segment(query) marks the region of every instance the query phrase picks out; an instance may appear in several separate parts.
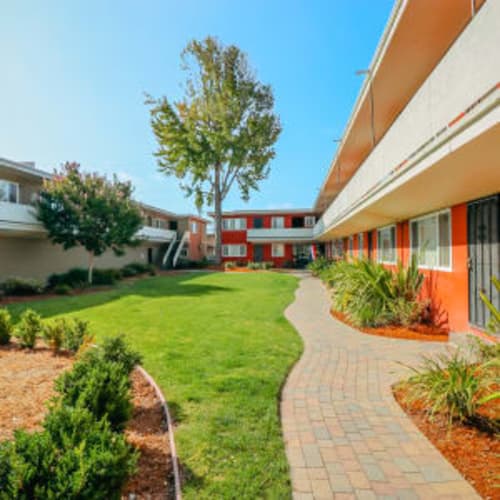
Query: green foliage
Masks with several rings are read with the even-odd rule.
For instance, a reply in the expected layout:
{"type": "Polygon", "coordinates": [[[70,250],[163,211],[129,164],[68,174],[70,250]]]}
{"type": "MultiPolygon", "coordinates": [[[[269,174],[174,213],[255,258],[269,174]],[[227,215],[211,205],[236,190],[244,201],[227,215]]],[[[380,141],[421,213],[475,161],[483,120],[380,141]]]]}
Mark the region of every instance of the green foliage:
{"type": "Polygon", "coordinates": [[[80,172],[79,165],[75,163],[66,163],[61,172],[56,173],[52,179],[45,181],[37,204],[38,218],[44,225],[52,242],[62,245],[65,250],[80,246],[89,253],[89,263],[88,282],[92,283],[93,258],[102,254],[110,248],[116,255],[123,255],[125,247],[137,244],[135,235],[142,225],[142,215],[137,205],[132,199],[132,187],[130,183],[118,181],[116,176],[112,182],[96,174],[85,174],[80,172]]]}
{"type": "Polygon", "coordinates": [[[136,365],[141,363],[141,355],[137,352],[131,349],[124,340],[124,336],[105,337],[97,349],[90,350],[84,355],[90,358],[97,358],[107,362],[116,363],[122,366],[123,370],[128,374],[130,374],[136,365]]]}
{"type": "Polygon", "coordinates": [[[40,294],[44,291],[44,287],[43,283],[38,280],[33,279],[13,278],[8,278],[0,287],[6,295],[16,296],[35,295],[40,294]]]}
{"type": "Polygon", "coordinates": [[[93,284],[98,285],[113,285],[123,277],[121,270],[117,269],[109,268],[111,269],[95,269],[93,276],[93,284]]]}
{"type": "Polygon", "coordinates": [[[44,325],[43,326],[42,335],[45,341],[54,352],[55,353],[59,352],[63,344],[66,334],[67,327],[67,323],[62,317],[44,325]]]}
{"type": "Polygon", "coordinates": [[[31,309],[26,309],[22,314],[15,330],[15,335],[20,341],[21,346],[25,348],[34,348],[36,341],[36,339],[42,332],[43,327],[40,315],[31,309]]]}
{"type": "Polygon", "coordinates": [[[258,270],[262,269],[262,266],[260,262],[255,262],[249,261],[247,264],[247,268],[251,270],[258,270]]]}
{"type": "Polygon", "coordinates": [[[314,276],[321,276],[322,273],[329,268],[332,263],[331,261],[326,258],[322,256],[320,256],[308,264],[307,267],[311,272],[314,276]]]}
{"type": "Polygon", "coordinates": [[[482,362],[486,362],[495,359],[500,359],[500,343],[496,342],[486,342],[482,340],[475,336],[470,335],[472,350],[477,359],[482,362]]]}
{"type": "Polygon", "coordinates": [[[500,392],[495,391],[495,384],[498,384],[498,378],[500,374],[500,360],[498,356],[485,362],[477,364],[471,362],[470,356],[458,349],[450,354],[443,354],[432,357],[424,357],[422,367],[413,369],[414,375],[406,381],[408,400],[413,401],[418,400],[426,403],[430,417],[437,413],[445,413],[451,421],[456,418],[461,421],[471,419],[476,416],[481,406],[500,397],[500,392]]]}
{"type": "Polygon", "coordinates": [[[9,343],[13,331],[13,327],[10,314],[8,310],[1,308],[0,311],[0,345],[4,345],[9,343]]]}
{"type": "Polygon", "coordinates": [[[59,285],[64,285],[68,286],[72,288],[81,288],[87,286],[88,272],[86,269],[80,268],[73,268],[64,273],[55,273],[49,276],[48,281],[48,288],[54,288],[59,285]]]}
{"type": "Polygon", "coordinates": [[[148,273],[152,275],[156,273],[155,267],[151,264],[148,264],[140,262],[134,262],[124,266],[121,270],[122,277],[130,277],[142,274],[148,273]]]}
{"type": "Polygon", "coordinates": [[[400,263],[395,272],[386,268],[381,264],[368,260],[349,261],[340,260],[321,271],[322,278],[333,288],[333,299],[335,309],[345,313],[354,324],[360,326],[378,326],[388,324],[402,324],[406,326],[421,320],[426,304],[419,300],[418,296],[423,282],[423,276],[418,270],[416,259],[412,259],[410,265],[405,269],[400,263]]]}
{"type": "MultiPolygon", "coordinates": [[[[483,302],[487,307],[491,314],[491,317],[488,324],[488,329],[494,334],[500,334],[500,312],[485,294],[485,293],[481,291],[480,296],[483,302]]],[[[492,281],[498,293],[500,293],[500,281],[493,275],[492,281]]]]}
{"type": "Polygon", "coordinates": [[[114,430],[122,430],[130,417],[132,408],[131,401],[129,375],[119,363],[108,362],[96,357],[84,357],[75,363],[72,370],[64,373],[56,380],[55,388],[60,394],[60,404],[89,410],[98,420],[106,418],[114,430]]]}
{"type": "Polygon", "coordinates": [[[66,407],[59,407],[53,409],[46,418],[43,432],[29,433],[17,431],[13,442],[0,443],[0,499],[55,498],[82,499],[119,499],[122,487],[129,475],[135,471],[137,455],[126,442],[124,436],[114,433],[106,420],[97,421],[90,412],[82,409],[66,407]]]}
{"type": "Polygon", "coordinates": [[[63,340],[63,347],[71,352],[76,353],[82,346],[90,343],[93,338],[89,331],[89,322],[81,320],[77,318],[74,318],[70,320],[66,320],[65,325],[65,332],[63,340]]]}
{"type": "Polygon", "coordinates": [[[148,98],[147,104],[151,106],[151,125],[159,146],[156,153],[160,170],[182,180],[181,188],[190,196],[194,196],[196,205],[200,208],[205,204],[215,205],[216,245],[216,261],[221,262],[220,242],[222,202],[230,191],[233,185],[237,185],[244,200],[249,200],[251,190],[258,190],[258,183],[269,175],[268,163],[275,155],[274,145],[281,131],[279,119],[273,112],[274,99],[271,87],[259,82],[250,68],[245,54],[235,45],[225,46],[212,36],[200,41],[192,40],[183,51],[184,66],[188,74],[185,94],[181,101],[174,102],[165,97],[158,99],[148,98]]]}
{"type": "Polygon", "coordinates": [[[236,267],[236,263],[232,261],[228,261],[224,262],[224,268],[227,269],[235,269],[236,267]]]}
{"type": "Polygon", "coordinates": [[[54,288],[54,293],[58,295],[67,295],[71,293],[72,289],[72,287],[66,284],[61,284],[63,283],[56,285],[54,288]]]}

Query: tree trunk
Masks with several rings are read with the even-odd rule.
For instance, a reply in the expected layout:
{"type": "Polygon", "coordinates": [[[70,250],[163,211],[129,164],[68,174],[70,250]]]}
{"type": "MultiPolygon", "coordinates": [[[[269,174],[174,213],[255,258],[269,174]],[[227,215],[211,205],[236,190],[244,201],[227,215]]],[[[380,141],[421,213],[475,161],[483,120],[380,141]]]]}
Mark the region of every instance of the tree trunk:
{"type": "Polygon", "coordinates": [[[214,202],[215,216],[215,259],[217,264],[221,264],[222,260],[222,243],[221,239],[222,233],[222,203],[220,185],[220,166],[216,165],[215,170],[214,202]]]}
{"type": "Polygon", "coordinates": [[[88,275],[88,282],[90,286],[92,284],[93,276],[94,256],[93,252],[89,252],[89,256],[88,275]]]}

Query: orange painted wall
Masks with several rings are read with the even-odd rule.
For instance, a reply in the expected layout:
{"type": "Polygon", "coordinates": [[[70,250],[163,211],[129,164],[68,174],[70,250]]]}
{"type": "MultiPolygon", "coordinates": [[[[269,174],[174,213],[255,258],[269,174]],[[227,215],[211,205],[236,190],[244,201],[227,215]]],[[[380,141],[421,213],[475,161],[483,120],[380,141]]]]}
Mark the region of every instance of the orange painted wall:
{"type": "Polygon", "coordinates": [[[203,219],[195,217],[189,217],[189,229],[190,233],[189,237],[189,241],[188,258],[192,260],[202,260],[205,256],[205,248],[204,243],[206,232],[206,223],[203,219]],[[191,232],[191,222],[196,221],[198,226],[196,233],[191,232]]]}
{"type": "MultiPolygon", "coordinates": [[[[452,270],[448,271],[420,269],[425,277],[422,293],[423,297],[431,299],[433,319],[436,323],[453,331],[469,331],[468,312],[468,274],[467,261],[468,257],[467,240],[467,204],[461,204],[451,208],[452,242],[452,270]]],[[[410,222],[406,220],[396,224],[396,241],[397,257],[405,266],[410,262],[410,222]]],[[[373,244],[372,257],[377,260],[377,229],[372,229],[373,244]]],[[[364,232],[364,245],[365,257],[368,253],[368,232],[364,232]]],[[[354,256],[358,258],[358,236],[354,235],[354,256]]],[[[344,238],[344,249],[348,255],[348,238],[344,238]]],[[[391,269],[396,266],[386,265],[391,269]]]]}

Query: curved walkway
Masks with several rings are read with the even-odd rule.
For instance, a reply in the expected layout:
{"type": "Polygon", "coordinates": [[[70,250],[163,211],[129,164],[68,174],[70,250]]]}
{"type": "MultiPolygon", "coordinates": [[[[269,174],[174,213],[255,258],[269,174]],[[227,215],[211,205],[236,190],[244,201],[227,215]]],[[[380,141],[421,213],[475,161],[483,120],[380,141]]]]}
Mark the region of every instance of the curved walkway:
{"type": "Polygon", "coordinates": [[[303,356],[292,371],[283,390],[281,408],[283,428],[287,454],[290,465],[294,499],[387,498],[416,499],[450,498],[479,499],[476,492],[419,431],[401,409],[392,396],[391,384],[404,376],[405,368],[397,362],[416,363],[420,354],[444,349],[444,344],[382,338],[364,334],[337,321],[329,315],[330,301],[327,291],[318,279],[306,277],[301,280],[295,301],[284,313],[304,339],[305,349],[303,356]]]}

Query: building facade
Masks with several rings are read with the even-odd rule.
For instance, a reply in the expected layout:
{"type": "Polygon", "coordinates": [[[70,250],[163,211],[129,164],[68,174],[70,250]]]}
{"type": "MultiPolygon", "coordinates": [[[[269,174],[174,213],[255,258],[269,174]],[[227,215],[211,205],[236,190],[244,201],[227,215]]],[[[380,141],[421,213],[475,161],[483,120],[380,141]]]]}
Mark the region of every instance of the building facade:
{"type": "MultiPolygon", "coordinates": [[[[79,247],[65,251],[60,245],[55,245],[50,242],[42,225],[36,218],[34,204],[44,179],[49,179],[51,174],[35,168],[34,164],[15,162],[0,158],[0,282],[10,277],[45,279],[51,273],[66,271],[73,267],[86,267],[88,258],[86,252],[79,247]]],[[[180,215],[144,204],[139,204],[144,216],[144,224],[137,234],[141,242],[139,246],[127,249],[125,255],[119,257],[110,251],[96,258],[94,265],[98,268],[120,267],[128,263],[139,261],[167,268],[176,268],[186,260],[200,260],[205,257],[206,243],[206,219],[191,215],[180,215]]]]}
{"type": "Polygon", "coordinates": [[[370,66],[365,72],[366,78],[315,205],[320,216],[314,230],[314,238],[324,243],[327,256],[368,256],[392,267],[399,261],[407,264],[414,254],[425,277],[424,293],[431,301],[435,321],[455,331],[486,328],[490,313],[479,298],[482,291],[499,307],[498,294],[490,279],[500,275],[499,222],[500,161],[500,56],[500,2],[488,1],[397,2],[370,66]]]}
{"type": "Polygon", "coordinates": [[[302,209],[294,210],[270,210],[238,211],[224,212],[222,222],[222,261],[246,262],[271,262],[277,267],[297,265],[307,262],[310,258],[313,241],[313,230],[316,220],[315,214],[312,210],[302,209]]]}

